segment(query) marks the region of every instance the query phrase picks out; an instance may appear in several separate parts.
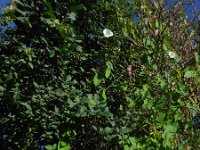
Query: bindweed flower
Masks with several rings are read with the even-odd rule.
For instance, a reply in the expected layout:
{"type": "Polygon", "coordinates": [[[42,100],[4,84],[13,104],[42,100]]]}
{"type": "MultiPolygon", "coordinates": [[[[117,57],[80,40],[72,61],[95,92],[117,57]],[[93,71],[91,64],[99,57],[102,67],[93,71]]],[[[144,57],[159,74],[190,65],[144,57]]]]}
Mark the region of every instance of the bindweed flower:
{"type": "Polygon", "coordinates": [[[4,13],[9,13],[7,12],[14,11],[16,9],[16,5],[12,3],[10,5],[5,8],[4,9],[4,13]]]}
{"type": "Polygon", "coordinates": [[[9,6],[9,8],[11,11],[16,9],[16,5],[12,4],[9,6]]]}
{"type": "Polygon", "coordinates": [[[113,36],[113,32],[112,31],[108,29],[104,29],[103,32],[104,36],[107,38],[108,38],[113,36]]]}
{"type": "Polygon", "coordinates": [[[176,53],[175,53],[171,51],[170,50],[168,54],[170,58],[175,58],[176,57],[176,53]]]}

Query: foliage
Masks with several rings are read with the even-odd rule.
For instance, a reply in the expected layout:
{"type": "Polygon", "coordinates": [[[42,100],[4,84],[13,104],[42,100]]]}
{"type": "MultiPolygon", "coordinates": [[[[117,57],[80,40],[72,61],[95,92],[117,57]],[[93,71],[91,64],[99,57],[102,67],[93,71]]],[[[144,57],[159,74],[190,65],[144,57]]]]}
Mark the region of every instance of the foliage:
{"type": "Polygon", "coordinates": [[[194,32],[190,29],[191,23],[187,20],[183,10],[184,4],[178,3],[168,11],[163,2],[156,0],[129,1],[119,0],[42,0],[38,1],[26,0],[12,0],[10,7],[6,9],[1,17],[1,24],[6,25],[10,22],[15,24],[15,28],[7,29],[6,33],[1,33],[0,54],[1,75],[0,84],[0,141],[2,146],[7,149],[50,149],[126,149],[199,149],[200,143],[198,135],[199,131],[192,122],[192,118],[199,112],[199,95],[200,73],[198,44],[191,44],[194,32]],[[173,52],[175,57],[169,58],[169,52],[173,52]],[[106,28],[107,33],[103,32],[106,28]]]}

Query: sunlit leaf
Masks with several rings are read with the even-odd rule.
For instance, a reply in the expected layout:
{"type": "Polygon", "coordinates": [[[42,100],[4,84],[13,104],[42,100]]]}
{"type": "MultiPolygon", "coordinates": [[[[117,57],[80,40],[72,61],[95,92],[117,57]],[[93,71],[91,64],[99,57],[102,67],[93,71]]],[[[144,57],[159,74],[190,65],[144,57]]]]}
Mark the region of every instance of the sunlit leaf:
{"type": "Polygon", "coordinates": [[[98,73],[96,73],[93,79],[93,82],[95,86],[97,86],[101,83],[101,79],[98,78],[98,73]]]}
{"type": "Polygon", "coordinates": [[[102,93],[102,96],[104,100],[107,100],[106,92],[105,88],[102,93]]]}
{"type": "Polygon", "coordinates": [[[186,71],[184,76],[185,78],[189,78],[196,77],[198,75],[196,71],[195,71],[190,70],[186,71]]]}
{"type": "Polygon", "coordinates": [[[107,68],[105,73],[105,77],[108,78],[109,77],[111,73],[111,69],[109,68],[107,68]]]}
{"type": "Polygon", "coordinates": [[[88,94],[89,105],[92,107],[94,107],[96,104],[96,102],[92,94],[88,94]]]}
{"type": "Polygon", "coordinates": [[[106,127],[104,130],[105,133],[108,134],[112,133],[113,131],[113,129],[109,127],[106,127]]]}

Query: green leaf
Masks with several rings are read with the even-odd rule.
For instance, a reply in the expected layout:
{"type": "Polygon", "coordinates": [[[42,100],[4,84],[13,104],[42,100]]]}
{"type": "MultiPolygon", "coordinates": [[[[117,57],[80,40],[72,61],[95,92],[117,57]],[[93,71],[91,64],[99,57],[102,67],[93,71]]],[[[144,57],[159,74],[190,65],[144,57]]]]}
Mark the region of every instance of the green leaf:
{"type": "Polygon", "coordinates": [[[107,100],[106,92],[105,88],[102,93],[102,96],[104,100],[107,100]]]}
{"type": "Polygon", "coordinates": [[[167,84],[166,81],[161,79],[160,82],[160,86],[162,90],[167,84]]]}
{"type": "Polygon", "coordinates": [[[98,77],[98,73],[96,73],[93,79],[93,82],[95,86],[98,86],[101,82],[100,78],[99,80],[98,77]]]}
{"type": "Polygon", "coordinates": [[[46,144],[45,149],[50,150],[56,150],[57,148],[57,144],[53,144],[55,145],[47,145],[46,144]]]}
{"type": "Polygon", "coordinates": [[[55,93],[56,95],[61,97],[66,95],[66,93],[60,88],[59,88],[55,90],[55,93]]]}
{"type": "Polygon", "coordinates": [[[67,147],[59,148],[57,149],[60,150],[70,150],[71,149],[69,145],[67,147]]]}
{"type": "Polygon", "coordinates": [[[3,86],[0,85],[0,91],[2,92],[6,90],[3,86]]]}
{"type": "Polygon", "coordinates": [[[164,112],[160,112],[158,117],[158,121],[161,123],[165,123],[164,122],[166,116],[166,113],[164,112]]]}
{"type": "Polygon", "coordinates": [[[167,44],[163,44],[163,48],[166,52],[167,51],[169,50],[167,46],[165,45],[167,44]]]}
{"type": "Polygon", "coordinates": [[[178,126],[176,125],[171,125],[169,124],[164,126],[165,130],[166,133],[170,133],[175,134],[178,128],[178,126]]]}
{"type": "Polygon", "coordinates": [[[21,5],[22,6],[24,6],[24,3],[19,0],[15,0],[11,2],[12,6],[14,3],[17,3],[21,5]]]}
{"type": "Polygon", "coordinates": [[[15,8],[16,11],[22,15],[25,16],[30,12],[27,11],[23,11],[17,8],[15,8]]]}
{"type": "Polygon", "coordinates": [[[59,111],[57,106],[55,104],[54,109],[55,113],[58,113],[59,111]]]}
{"type": "Polygon", "coordinates": [[[70,150],[70,145],[67,143],[63,141],[59,142],[60,144],[59,143],[60,148],[59,146],[58,150],[70,150]]]}
{"type": "Polygon", "coordinates": [[[33,84],[35,88],[39,88],[39,84],[37,82],[33,82],[33,84]]]}
{"type": "Polygon", "coordinates": [[[25,48],[25,52],[28,57],[28,58],[31,63],[32,59],[31,48],[25,48]]]}
{"type": "Polygon", "coordinates": [[[184,114],[180,111],[179,110],[175,112],[177,113],[174,115],[174,119],[177,121],[182,120],[184,116],[184,114]]]}
{"type": "Polygon", "coordinates": [[[28,64],[31,69],[35,68],[34,67],[32,63],[30,61],[28,64]]]}
{"type": "Polygon", "coordinates": [[[159,21],[157,19],[155,23],[157,29],[158,27],[159,29],[159,21]]]}
{"type": "Polygon", "coordinates": [[[107,67],[113,70],[113,66],[111,62],[109,61],[106,62],[107,67]]]}
{"type": "Polygon", "coordinates": [[[196,77],[198,75],[196,71],[193,71],[189,70],[187,71],[186,71],[184,76],[185,78],[189,78],[196,77]]]}
{"type": "Polygon", "coordinates": [[[170,147],[172,144],[173,139],[177,131],[178,127],[178,125],[173,124],[175,125],[167,124],[169,125],[165,125],[164,128],[165,129],[163,135],[162,133],[163,140],[164,138],[163,145],[166,147],[170,147]]]}
{"type": "Polygon", "coordinates": [[[113,129],[109,127],[106,127],[104,130],[105,134],[109,134],[113,132],[113,129]]]}
{"type": "Polygon", "coordinates": [[[130,150],[130,149],[128,145],[124,145],[124,150],[130,150]]]}
{"type": "Polygon", "coordinates": [[[26,109],[30,110],[31,112],[32,110],[32,109],[30,105],[26,102],[21,102],[19,101],[20,104],[26,107],[26,109]]]}
{"type": "Polygon", "coordinates": [[[76,45],[76,50],[79,52],[83,52],[82,46],[78,45],[77,47],[76,45]]]}
{"type": "Polygon", "coordinates": [[[94,107],[96,104],[96,100],[95,102],[94,98],[92,94],[88,94],[89,105],[92,107],[94,107]]]}
{"type": "Polygon", "coordinates": [[[108,78],[109,77],[111,73],[111,69],[109,68],[106,69],[105,77],[108,78]]]}
{"type": "Polygon", "coordinates": [[[131,132],[132,130],[132,129],[125,126],[123,127],[121,127],[120,133],[126,134],[131,132]]]}
{"type": "Polygon", "coordinates": [[[123,33],[127,33],[127,28],[123,27],[122,26],[122,31],[123,33]]]}
{"type": "Polygon", "coordinates": [[[72,78],[70,74],[69,76],[68,74],[67,79],[68,82],[72,80],[72,78]]]}
{"type": "Polygon", "coordinates": [[[129,139],[131,143],[131,149],[136,149],[137,147],[137,142],[135,137],[129,137],[129,139]]]}

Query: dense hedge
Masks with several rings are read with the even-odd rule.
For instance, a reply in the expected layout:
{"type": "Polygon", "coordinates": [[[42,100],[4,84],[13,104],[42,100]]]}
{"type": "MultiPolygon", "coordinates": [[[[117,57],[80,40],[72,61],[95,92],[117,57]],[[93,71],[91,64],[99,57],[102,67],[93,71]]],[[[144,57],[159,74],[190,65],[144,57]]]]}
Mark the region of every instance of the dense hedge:
{"type": "Polygon", "coordinates": [[[10,6],[5,9],[1,19],[1,24],[5,26],[9,23],[14,24],[15,28],[8,28],[5,33],[1,32],[0,53],[0,109],[0,144],[3,149],[44,149],[83,149],[161,149],[200,149],[199,131],[197,122],[199,107],[199,91],[198,87],[200,82],[199,51],[199,44],[193,42],[198,36],[184,13],[184,3],[177,3],[172,7],[168,9],[162,1],[136,0],[132,1],[116,0],[20,0],[12,0],[10,6]]]}

